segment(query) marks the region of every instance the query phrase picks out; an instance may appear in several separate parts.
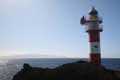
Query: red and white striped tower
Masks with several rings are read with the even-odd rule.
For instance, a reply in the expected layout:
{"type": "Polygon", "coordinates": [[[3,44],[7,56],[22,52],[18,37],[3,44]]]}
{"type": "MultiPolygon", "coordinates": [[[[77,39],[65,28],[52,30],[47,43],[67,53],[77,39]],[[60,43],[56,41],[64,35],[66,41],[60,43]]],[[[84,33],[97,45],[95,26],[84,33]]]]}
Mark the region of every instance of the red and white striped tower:
{"type": "Polygon", "coordinates": [[[80,23],[83,25],[87,25],[85,27],[87,34],[88,32],[89,37],[90,51],[90,55],[89,62],[96,65],[100,65],[101,63],[101,59],[100,44],[100,32],[104,31],[103,30],[101,26],[99,25],[102,23],[102,19],[98,16],[98,14],[97,10],[93,7],[92,7],[89,12],[87,17],[82,16],[84,17],[82,17],[80,23]]]}

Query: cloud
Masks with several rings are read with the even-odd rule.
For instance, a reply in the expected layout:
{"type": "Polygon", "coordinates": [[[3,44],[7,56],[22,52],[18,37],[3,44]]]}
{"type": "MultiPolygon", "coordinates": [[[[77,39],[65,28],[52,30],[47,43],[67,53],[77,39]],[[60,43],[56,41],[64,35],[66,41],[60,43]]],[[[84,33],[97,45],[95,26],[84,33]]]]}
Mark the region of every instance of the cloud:
{"type": "Polygon", "coordinates": [[[21,54],[25,54],[26,52],[23,50],[10,49],[0,49],[0,56],[8,56],[21,54]]]}
{"type": "Polygon", "coordinates": [[[34,51],[31,50],[27,51],[27,50],[13,49],[0,49],[0,57],[8,56],[8,57],[12,56],[11,57],[13,56],[20,57],[18,56],[22,57],[23,57],[23,56],[27,58],[28,57],[38,58],[36,57],[41,58],[51,58],[49,57],[57,58],[55,57],[63,58],[61,57],[66,58],[64,57],[69,58],[77,58],[81,57],[80,54],[76,53],[67,52],[63,51],[49,51],[45,50],[47,51],[41,51],[43,50],[39,51],[32,50],[34,51]]]}

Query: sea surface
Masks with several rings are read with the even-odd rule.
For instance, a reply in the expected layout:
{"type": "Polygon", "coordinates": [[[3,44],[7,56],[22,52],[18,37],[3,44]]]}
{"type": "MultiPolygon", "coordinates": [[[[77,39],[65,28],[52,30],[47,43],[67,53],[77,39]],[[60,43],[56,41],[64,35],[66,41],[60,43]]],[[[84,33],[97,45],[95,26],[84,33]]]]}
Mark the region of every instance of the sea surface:
{"type": "MultiPolygon", "coordinates": [[[[43,68],[47,67],[50,68],[54,68],[65,63],[75,62],[76,61],[82,60],[86,60],[88,59],[73,58],[50,58],[50,59],[48,58],[44,59],[46,58],[36,59],[33,58],[29,59],[0,59],[0,80],[12,80],[13,76],[22,68],[24,63],[29,63],[31,66],[36,67],[45,67],[43,68]]],[[[111,58],[107,59],[102,59],[102,65],[103,65],[108,68],[110,69],[119,70],[120,70],[120,58],[118,59],[111,58]]]]}

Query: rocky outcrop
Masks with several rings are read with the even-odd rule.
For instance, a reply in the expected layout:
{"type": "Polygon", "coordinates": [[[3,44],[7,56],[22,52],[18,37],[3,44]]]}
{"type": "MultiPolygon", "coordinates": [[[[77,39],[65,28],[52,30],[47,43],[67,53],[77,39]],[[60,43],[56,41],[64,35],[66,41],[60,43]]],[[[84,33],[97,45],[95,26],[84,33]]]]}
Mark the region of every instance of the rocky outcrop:
{"type": "Polygon", "coordinates": [[[24,64],[23,69],[19,72],[13,77],[13,80],[120,80],[120,77],[117,75],[120,75],[120,72],[119,71],[115,71],[107,69],[102,66],[100,66],[94,65],[84,61],[79,61],[77,62],[64,64],[60,66],[53,69],[46,68],[42,68],[32,67],[28,64],[24,64]]]}

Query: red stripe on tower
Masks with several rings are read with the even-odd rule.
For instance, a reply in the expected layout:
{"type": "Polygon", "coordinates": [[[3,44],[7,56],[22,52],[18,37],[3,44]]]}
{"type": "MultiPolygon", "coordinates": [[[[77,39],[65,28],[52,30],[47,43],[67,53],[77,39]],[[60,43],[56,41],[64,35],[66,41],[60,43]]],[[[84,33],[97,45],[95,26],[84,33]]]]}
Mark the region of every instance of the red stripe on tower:
{"type": "MultiPolygon", "coordinates": [[[[89,12],[89,14],[87,18],[84,17],[85,20],[84,21],[85,21],[84,24],[85,26],[86,24],[85,28],[86,26],[86,32],[87,32],[89,37],[90,51],[90,55],[89,62],[96,65],[100,65],[101,63],[101,59],[100,44],[100,33],[102,30],[102,26],[101,28],[99,24],[103,23],[102,22],[102,20],[98,17],[98,13],[96,9],[93,7],[92,7],[89,12]]],[[[83,18],[81,19],[83,20],[83,18]]],[[[82,24],[83,26],[83,23],[82,24]]]]}

